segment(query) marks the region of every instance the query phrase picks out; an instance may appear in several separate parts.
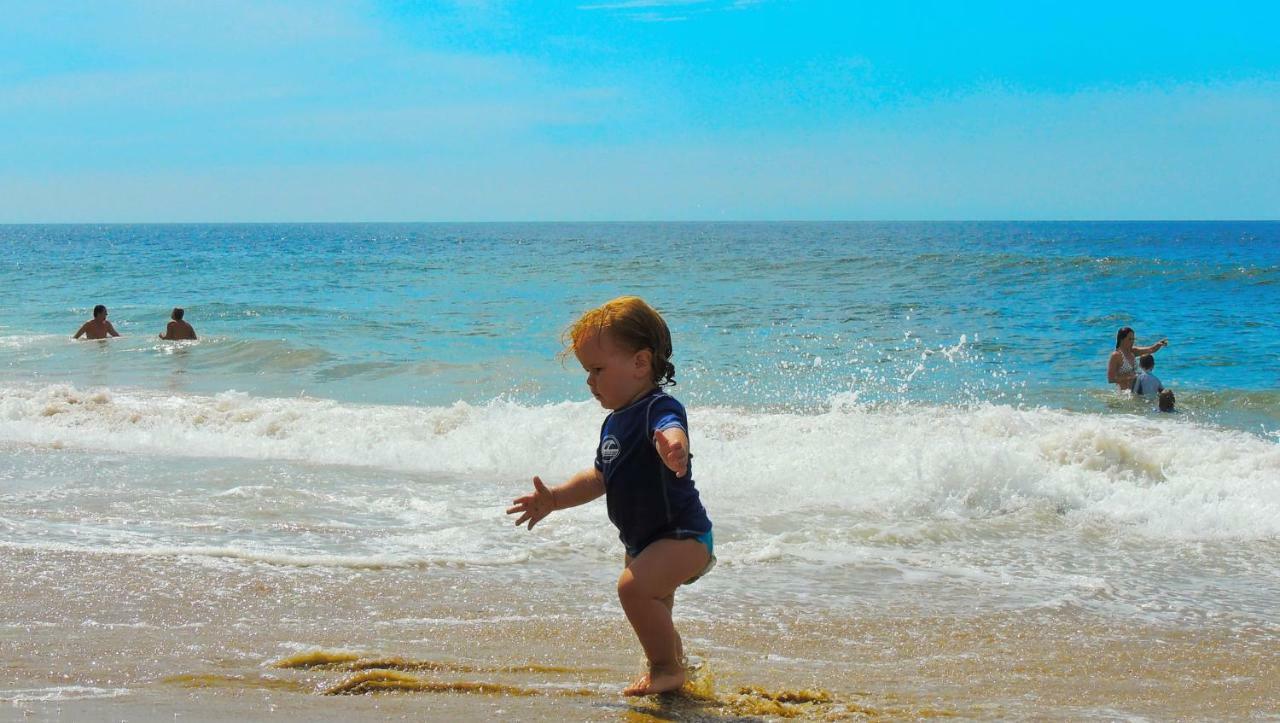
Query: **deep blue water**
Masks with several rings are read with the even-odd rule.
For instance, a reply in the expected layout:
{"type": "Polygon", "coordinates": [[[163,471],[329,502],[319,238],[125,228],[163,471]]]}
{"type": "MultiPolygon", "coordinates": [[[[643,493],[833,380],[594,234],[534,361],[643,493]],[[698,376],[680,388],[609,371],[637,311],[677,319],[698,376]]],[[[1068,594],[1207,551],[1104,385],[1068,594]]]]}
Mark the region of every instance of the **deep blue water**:
{"type": "Polygon", "coordinates": [[[622,293],[639,293],[664,313],[674,333],[680,395],[686,402],[813,410],[848,394],[868,403],[969,403],[987,401],[1092,411],[1131,410],[1105,385],[1105,364],[1119,326],[1135,327],[1140,345],[1168,336],[1171,346],[1157,355],[1156,374],[1177,392],[1184,414],[1238,428],[1276,430],[1280,411],[1280,222],[1177,223],[953,223],[177,225],[0,226],[0,375],[5,381],[148,388],[203,394],[234,389],[264,396],[309,396],[364,403],[431,404],[509,397],[530,404],[585,397],[582,375],[573,360],[559,361],[560,333],[581,311],[622,293]],[[96,303],[105,303],[124,338],[104,344],[67,341],[96,303]],[[183,306],[203,341],[180,348],[155,340],[174,305],[183,306]]]}

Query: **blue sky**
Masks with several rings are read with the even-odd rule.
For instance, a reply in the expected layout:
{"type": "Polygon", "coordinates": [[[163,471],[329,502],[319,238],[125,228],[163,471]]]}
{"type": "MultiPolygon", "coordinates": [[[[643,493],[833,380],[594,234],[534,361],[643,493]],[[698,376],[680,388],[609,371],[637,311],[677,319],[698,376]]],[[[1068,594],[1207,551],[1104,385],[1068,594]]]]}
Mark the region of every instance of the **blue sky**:
{"type": "Polygon", "coordinates": [[[825,219],[1280,219],[1280,3],[888,2],[777,0],[465,0],[429,2],[117,1],[0,2],[0,222],[825,219]]]}

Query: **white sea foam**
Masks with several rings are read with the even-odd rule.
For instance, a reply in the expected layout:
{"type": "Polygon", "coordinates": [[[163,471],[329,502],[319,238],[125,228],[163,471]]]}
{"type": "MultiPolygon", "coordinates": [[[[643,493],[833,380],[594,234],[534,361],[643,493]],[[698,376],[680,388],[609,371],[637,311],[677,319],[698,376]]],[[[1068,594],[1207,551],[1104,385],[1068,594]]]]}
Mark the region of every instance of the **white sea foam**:
{"type": "Polygon", "coordinates": [[[0,702],[46,702],[114,698],[129,694],[130,690],[123,688],[105,688],[71,685],[73,686],[57,686],[44,688],[0,690],[0,702]]]}
{"type": "Polygon", "coordinates": [[[186,546],[151,545],[134,547],[115,545],[53,543],[37,542],[13,542],[0,540],[0,548],[29,551],[91,553],[127,557],[182,557],[223,559],[295,567],[327,567],[357,569],[389,569],[434,566],[508,565],[526,561],[529,557],[528,552],[520,552],[504,557],[469,557],[462,555],[422,555],[410,556],[402,554],[364,555],[349,555],[314,553],[295,553],[231,546],[190,545],[186,546]]]}
{"type": "MultiPolygon", "coordinates": [[[[1167,539],[1273,539],[1280,535],[1280,444],[1258,436],[1172,417],[1083,413],[993,405],[872,407],[837,398],[823,413],[746,412],[722,407],[691,408],[695,477],[710,507],[738,518],[761,538],[749,556],[764,560],[784,553],[788,544],[822,543],[829,531],[822,521],[879,519],[875,533],[909,537],[921,533],[914,521],[994,519],[1016,512],[1041,509],[1079,521],[1102,520],[1167,539]],[[819,522],[796,527],[796,519],[819,522]]],[[[590,464],[602,411],[591,402],[527,406],[504,401],[431,407],[353,405],[314,399],[261,398],[233,392],[210,396],[175,396],[57,385],[0,387],[0,442],[150,455],[258,459],[375,468],[464,481],[468,487],[523,480],[536,473],[554,481],[590,464]]],[[[408,498],[370,497],[368,505],[425,519],[442,513],[437,502],[408,498]]],[[[277,493],[262,484],[245,484],[219,493],[226,498],[273,498],[277,493]]]]}
{"type": "Polygon", "coordinates": [[[55,385],[43,387],[0,387],[0,440],[60,447],[169,455],[271,459],[364,466],[447,475],[500,474],[539,468],[556,470],[572,467],[595,448],[590,438],[600,421],[594,405],[574,402],[533,408],[498,401],[481,407],[459,402],[447,407],[361,406],[307,398],[290,399],[262,398],[232,391],[214,396],[169,396],[55,385]]]}
{"type": "Polygon", "coordinates": [[[698,410],[694,448],[702,460],[715,460],[715,466],[699,475],[723,503],[773,514],[851,512],[894,519],[991,517],[1039,505],[1070,515],[1098,515],[1140,527],[1160,538],[1274,537],[1280,534],[1280,446],[1253,435],[1166,418],[1088,414],[988,405],[965,409],[916,407],[876,409],[845,406],[819,415],[742,414],[720,409],[698,410]]]}

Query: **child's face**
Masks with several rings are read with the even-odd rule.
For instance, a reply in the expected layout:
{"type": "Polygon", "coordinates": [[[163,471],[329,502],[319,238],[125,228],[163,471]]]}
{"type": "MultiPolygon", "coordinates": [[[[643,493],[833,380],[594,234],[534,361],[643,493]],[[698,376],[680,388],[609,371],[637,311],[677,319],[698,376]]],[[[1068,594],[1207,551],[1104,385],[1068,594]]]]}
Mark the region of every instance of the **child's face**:
{"type": "Polygon", "coordinates": [[[650,375],[649,350],[643,350],[632,352],[617,344],[605,334],[597,333],[583,340],[574,351],[587,374],[587,383],[595,398],[607,409],[616,410],[626,406],[653,386],[650,375]]]}

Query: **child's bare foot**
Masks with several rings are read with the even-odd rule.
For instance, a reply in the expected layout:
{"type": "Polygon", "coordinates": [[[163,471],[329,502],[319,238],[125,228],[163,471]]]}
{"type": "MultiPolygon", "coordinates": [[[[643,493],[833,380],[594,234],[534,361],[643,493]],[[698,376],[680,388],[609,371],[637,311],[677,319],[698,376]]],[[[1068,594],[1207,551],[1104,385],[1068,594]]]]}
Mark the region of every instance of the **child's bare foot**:
{"type": "Polygon", "coordinates": [[[679,663],[668,665],[651,665],[649,673],[643,676],[631,685],[624,689],[623,694],[627,696],[637,696],[658,694],[677,690],[683,686],[686,680],[686,672],[684,666],[679,663]]]}

